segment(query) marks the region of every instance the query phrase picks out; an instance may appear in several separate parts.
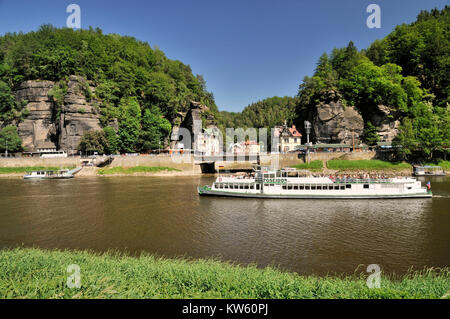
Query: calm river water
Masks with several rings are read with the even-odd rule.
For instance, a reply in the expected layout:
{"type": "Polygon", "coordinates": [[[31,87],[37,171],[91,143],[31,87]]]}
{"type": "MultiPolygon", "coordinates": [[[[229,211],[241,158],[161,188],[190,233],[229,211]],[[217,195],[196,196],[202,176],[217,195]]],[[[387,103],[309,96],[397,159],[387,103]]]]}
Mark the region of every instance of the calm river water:
{"type": "Polygon", "coordinates": [[[283,269],[304,274],[353,273],[358,265],[379,264],[385,272],[400,274],[412,267],[416,268],[450,266],[450,177],[431,177],[434,199],[379,200],[299,200],[243,199],[199,197],[196,190],[197,186],[212,183],[214,176],[197,177],[100,177],[55,181],[26,181],[19,179],[0,179],[0,248],[21,245],[48,248],[105,250],[116,249],[133,254],[144,251],[162,256],[214,257],[243,264],[254,263],[259,266],[276,265],[283,269]]]}

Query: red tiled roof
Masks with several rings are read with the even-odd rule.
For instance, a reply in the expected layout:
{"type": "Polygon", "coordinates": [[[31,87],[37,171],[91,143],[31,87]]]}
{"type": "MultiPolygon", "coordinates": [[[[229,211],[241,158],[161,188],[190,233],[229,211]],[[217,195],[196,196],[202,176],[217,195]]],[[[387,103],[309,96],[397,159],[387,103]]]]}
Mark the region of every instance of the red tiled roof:
{"type": "Polygon", "coordinates": [[[303,135],[299,132],[298,132],[295,125],[293,125],[291,129],[290,127],[289,130],[292,136],[296,137],[300,137],[303,135]]]}

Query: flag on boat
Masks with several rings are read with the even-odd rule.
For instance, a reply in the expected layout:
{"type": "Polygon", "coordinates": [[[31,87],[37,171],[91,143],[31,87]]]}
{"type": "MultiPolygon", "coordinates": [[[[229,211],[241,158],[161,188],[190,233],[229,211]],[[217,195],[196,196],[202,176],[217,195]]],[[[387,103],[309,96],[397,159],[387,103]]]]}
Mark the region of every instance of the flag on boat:
{"type": "Polygon", "coordinates": [[[426,185],[427,185],[428,190],[432,189],[431,188],[431,184],[429,180],[426,185]]]}

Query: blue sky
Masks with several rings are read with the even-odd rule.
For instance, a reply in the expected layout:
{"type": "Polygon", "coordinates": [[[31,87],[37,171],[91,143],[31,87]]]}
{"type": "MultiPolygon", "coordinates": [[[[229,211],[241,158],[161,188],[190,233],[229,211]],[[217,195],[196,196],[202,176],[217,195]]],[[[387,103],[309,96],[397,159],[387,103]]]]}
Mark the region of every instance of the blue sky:
{"type": "Polygon", "coordinates": [[[0,0],[0,33],[36,30],[41,24],[50,23],[59,27],[65,26],[67,17],[66,8],[71,2],[81,6],[81,28],[100,27],[106,33],[116,33],[133,36],[161,48],[169,58],[176,59],[190,65],[194,73],[204,75],[209,90],[213,92],[220,110],[239,111],[249,104],[271,96],[295,95],[303,77],[312,74],[319,56],[324,52],[330,52],[335,47],[344,47],[351,39],[359,49],[368,47],[371,42],[390,33],[396,25],[414,21],[420,10],[437,7],[441,9],[447,4],[447,0],[304,0],[289,1],[263,0],[220,1],[214,0],[154,0],[146,1],[130,0],[126,1],[44,0],[25,1],[13,0],[0,0]],[[366,9],[371,2],[381,6],[381,29],[369,29],[366,25],[367,14],[366,9]]]}

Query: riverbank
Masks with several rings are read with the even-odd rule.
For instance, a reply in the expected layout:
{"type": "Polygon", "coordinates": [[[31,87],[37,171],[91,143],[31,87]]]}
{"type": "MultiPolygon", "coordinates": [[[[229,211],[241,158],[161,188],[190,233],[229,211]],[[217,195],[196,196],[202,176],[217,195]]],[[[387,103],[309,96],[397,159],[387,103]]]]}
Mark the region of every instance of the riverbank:
{"type": "MultiPolygon", "coordinates": [[[[412,165],[404,162],[396,163],[378,160],[341,160],[340,159],[327,161],[315,160],[308,163],[301,162],[290,167],[301,169],[309,170],[314,173],[329,175],[362,175],[367,174],[376,176],[381,175],[389,177],[400,176],[412,176],[412,165]]],[[[153,166],[138,165],[134,166],[119,166],[115,165],[102,168],[92,167],[84,167],[76,176],[81,177],[108,176],[106,177],[123,176],[197,176],[202,174],[199,165],[194,165],[199,169],[192,169],[190,165],[189,168],[164,166],[157,165],[153,166]]],[[[10,167],[0,167],[0,177],[22,177],[25,172],[39,170],[57,170],[65,168],[71,169],[75,166],[42,166],[10,167]]],[[[446,170],[448,176],[450,173],[450,161],[441,161],[436,163],[426,164],[427,165],[438,165],[442,167],[446,170]]]]}
{"type": "Polygon", "coordinates": [[[145,255],[136,258],[117,254],[96,254],[89,252],[49,251],[37,249],[19,248],[0,251],[0,298],[233,298],[255,299],[270,298],[280,299],[289,298],[410,298],[450,298],[450,269],[432,269],[411,273],[396,280],[381,276],[381,288],[369,289],[366,284],[367,274],[348,276],[331,276],[323,277],[298,275],[271,268],[259,269],[254,266],[245,267],[212,260],[198,260],[168,259],[145,255]],[[68,265],[76,265],[80,266],[81,287],[70,289],[66,284],[70,275],[67,271],[68,265]]]}

